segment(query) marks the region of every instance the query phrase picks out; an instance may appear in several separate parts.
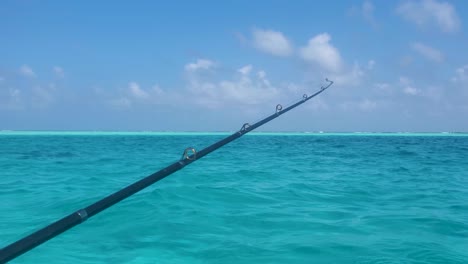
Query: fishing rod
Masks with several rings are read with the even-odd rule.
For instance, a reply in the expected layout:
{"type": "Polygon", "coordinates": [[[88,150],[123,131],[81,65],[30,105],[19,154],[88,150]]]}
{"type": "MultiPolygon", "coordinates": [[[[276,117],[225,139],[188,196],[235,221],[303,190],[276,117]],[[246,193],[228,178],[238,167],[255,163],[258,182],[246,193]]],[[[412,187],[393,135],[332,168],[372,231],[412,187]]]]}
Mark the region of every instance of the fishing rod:
{"type": "Polygon", "coordinates": [[[197,152],[194,148],[190,147],[185,150],[180,160],[140,180],[106,197],[55,222],[15,242],[5,247],[0,250],[0,263],[5,263],[17,257],[69,229],[83,222],[87,219],[138,192],[177,171],[216,150],[236,139],[253,130],[289,111],[318,95],[331,86],[334,82],[327,79],[328,85],[321,86],[320,90],[309,96],[306,93],[301,100],[284,109],[281,104],[277,104],[275,113],[261,120],[254,124],[245,123],[240,130],[225,138],[197,152]]]}

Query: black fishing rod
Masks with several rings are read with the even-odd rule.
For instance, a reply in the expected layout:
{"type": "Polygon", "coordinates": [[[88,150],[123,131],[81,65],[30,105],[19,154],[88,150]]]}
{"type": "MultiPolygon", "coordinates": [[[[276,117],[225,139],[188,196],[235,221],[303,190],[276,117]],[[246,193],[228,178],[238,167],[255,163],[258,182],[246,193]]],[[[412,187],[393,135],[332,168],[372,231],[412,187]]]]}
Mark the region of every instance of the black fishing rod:
{"type": "Polygon", "coordinates": [[[83,222],[88,218],[93,216],[109,207],[138,192],[173,173],[192,163],[236,139],[253,130],[285,113],[302,104],[321,93],[332,85],[333,81],[326,79],[329,85],[320,87],[320,90],[309,96],[304,93],[303,99],[284,109],[279,103],[276,107],[276,112],[252,125],[245,123],[239,131],[197,152],[194,148],[189,148],[185,149],[182,158],[178,161],[108,196],[96,202],[85,208],[79,210],[17,241],[5,247],[0,250],[0,263],[5,263],[15,258],[67,230],[83,222]]]}

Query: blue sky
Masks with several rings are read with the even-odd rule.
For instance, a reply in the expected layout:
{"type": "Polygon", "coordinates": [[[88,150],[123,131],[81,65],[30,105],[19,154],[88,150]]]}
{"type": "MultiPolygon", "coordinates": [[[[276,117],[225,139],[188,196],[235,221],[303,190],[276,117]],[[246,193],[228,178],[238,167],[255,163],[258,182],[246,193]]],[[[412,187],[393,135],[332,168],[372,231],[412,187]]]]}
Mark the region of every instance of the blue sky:
{"type": "Polygon", "coordinates": [[[318,89],[326,77],[336,82],[326,93],[262,128],[269,131],[468,131],[468,37],[466,33],[468,2],[429,0],[405,1],[271,1],[173,1],[165,3],[161,1],[22,1],[1,1],[0,6],[0,130],[82,130],[235,131],[245,122],[252,123],[273,112],[277,103],[287,105],[318,89]]]}

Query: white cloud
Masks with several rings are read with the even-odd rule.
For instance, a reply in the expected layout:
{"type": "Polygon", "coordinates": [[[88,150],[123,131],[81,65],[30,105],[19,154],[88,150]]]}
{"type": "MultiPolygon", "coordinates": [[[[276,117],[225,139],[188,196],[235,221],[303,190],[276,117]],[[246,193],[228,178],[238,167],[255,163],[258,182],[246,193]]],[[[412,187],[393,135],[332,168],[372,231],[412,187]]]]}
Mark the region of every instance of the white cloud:
{"type": "Polygon", "coordinates": [[[419,43],[415,42],[417,43],[412,43],[411,46],[414,50],[426,58],[433,61],[438,62],[442,62],[444,59],[444,55],[438,50],[429,46],[419,43]]]}
{"type": "Polygon", "coordinates": [[[299,57],[312,66],[313,78],[328,78],[334,81],[336,87],[340,87],[342,88],[352,86],[356,86],[362,83],[362,81],[368,72],[374,68],[376,63],[373,59],[369,60],[366,65],[362,66],[357,62],[351,65],[346,63],[341,57],[339,50],[331,44],[331,36],[327,33],[323,33],[315,36],[309,40],[307,45],[299,49],[299,57]]]}
{"type": "Polygon", "coordinates": [[[342,71],[338,73],[332,73],[328,74],[328,77],[336,83],[336,85],[341,86],[355,86],[361,83],[362,78],[364,77],[365,73],[361,66],[357,63],[355,63],[351,69],[347,69],[346,71],[342,71]]]}
{"type": "Polygon", "coordinates": [[[22,67],[21,65],[19,72],[20,70],[20,74],[26,77],[31,78],[36,77],[36,75],[32,69],[27,65],[23,65],[22,67]]]}
{"type": "Polygon", "coordinates": [[[36,109],[42,109],[48,107],[56,101],[58,97],[57,90],[54,83],[44,86],[37,85],[30,87],[23,87],[19,89],[18,88],[8,87],[8,89],[0,89],[0,109],[13,110],[36,109]]]}
{"type": "MultiPolygon", "coordinates": [[[[278,94],[278,89],[272,85],[268,79],[265,71],[259,70],[252,77],[253,66],[248,64],[232,72],[232,78],[225,78],[218,80],[218,71],[212,71],[213,75],[208,76],[201,72],[193,72],[187,75],[188,84],[184,92],[189,94],[191,101],[198,105],[209,108],[218,108],[230,104],[242,104],[255,105],[267,101],[278,94]]],[[[165,98],[171,97],[168,101],[174,102],[174,100],[178,100],[176,96],[171,93],[165,93],[165,98]]],[[[193,65],[193,63],[186,65],[193,65]]]]}
{"type": "Polygon", "coordinates": [[[253,29],[253,43],[256,48],[264,52],[269,53],[276,56],[287,56],[291,55],[293,50],[292,46],[290,42],[282,33],[277,31],[269,30],[253,29]]]}
{"type": "Polygon", "coordinates": [[[420,94],[420,90],[411,86],[406,86],[403,90],[404,93],[410,95],[416,95],[420,94]]]}
{"type": "Polygon", "coordinates": [[[54,66],[53,69],[54,74],[58,77],[60,78],[64,78],[65,77],[65,73],[63,69],[64,68],[62,68],[58,66],[54,66]]]}
{"type": "Polygon", "coordinates": [[[238,72],[244,75],[248,75],[251,71],[252,69],[252,65],[247,65],[243,67],[239,69],[238,68],[238,72]]]}
{"type": "Polygon", "coordinates": [[[406,19],[414,23],[419,26],[423,27],[433,25],[437,25],[442,31],[447,32],[455,32],[459,30],[460,26],[460,20],[454,7],[454,6],[447,2],[441,2],[434,0],[421,0],[417,1],[407,1],[398,6],[397,13],[404,17],[406,19]]]}
{"type": "MultiPolygon", "coordinates": [[[[165,90],[156,85],[150,88],[145,89],[136,82],[130,82],[126,88],[121,90],[116,94],[106,94],[106,92],[100,89],[96,90],[96,94],[107,99],[109,104],[115,107],[124,109],[129,108],[163,104],[171,106],[178,106],[182,105],[195,106],[208,109],[219,109],[234,105],[239,106],[246,105],[250,106],[248,111],[255,111],[260,106],[266,104],[273,106],[279,102],[287,102],[295,99],[300,100],[302,93],[310,92],[308,88],[300,87],[294,83],[274,84],[268,79],[268,74],[263,70],[256,70],[252,65],[248,64],[236,70],[232,70],[230,74],[224,70],[220,73],[215,69],[208,75],[198,69],[207,69],[206,64],[197,62],[186,64],[185,69],[191,72],[185,76],[187,84],[184,88],[165,90]]],[[[325,108],[327,103],[323,103],[320,107],[325,108]]]]}
{"type": "Polygon", "coordinates": [[[333,72],[339,72],[342,68],[343,63],[340,55],[338,50],[330,43],[331,38],[328,33],[322,33],[310,39],[307,46],[300,48],[300,57],[304,60],[310,63],[316,64],[322,68],[328,71],[333,72]]]}
{"type": "Polygon", "coordinates": [[[257,72],[257,76],[260,82],[266,87],[271,87],[270,81],[266,78],[266,72],[262,70],[257,72]]]}
{"type": "Polygon", "coordinates": [[[131,96],[137,99],[148,99],[149,97],[148,93],[140,88],[140,86],[135,82],[130,82],[128,86],[128,89],[131,96]]]}
{"type": "Polygon", "coordinates": [[[205,59],[199,59],[194,63],[190,63],[185,65],[185,70],[189,72],[194,72],[200,70],[208,70],[213,68],[216,64],[212,61],[205,59]]]}
{"type": "Polygon", "coordinates": [[[275,87],[271,85],[264,71],[258,71],[255,77],[252,77],[248,74],[252,71],[253,67],[248,65],[238,70],[242,75],[230,80],[226,80],[216,81],[203,79],[201,76],[190,76],[189,79],[188,91],[191,95],[192,100],[198,105],[209,108],[218,108],[226,105],[227,104],[238,104],[255,105],[269,101],[273,98],[278,98],[279,90],[275,87]]]}
{"type": "Polygon", "coordinates": [[[422,94],[421,93],[421,90],[411,85],[412,81],[405,77],[400,77],[399,80],[400,85],[403,87],[403,93],[409,95],[413,95],[413,96],[422,94]]]}
{"type": "Polygon", "coordinates": [[[264,80],[266,79],[266,72],[262,70],[258,72],[257,71],[257,75],[259,79],[264,80]]]}
{"type": "Polygon", "coordinates": [[[452,78],[452,81],[459,83],[468,83],[468,64],[456,69],[455,73],[455,77],[452,78]]]}
{"type": "Polygon", "coordinates": [[[137,82],[130,82],[126,88],[121,90],[117,96],[113,95],[108,95],[101,89],[95,89],[95,93],[100,96],[108,97],[108,102],[113,106],[120,108],[129,108],[133,106],[143,105],[166,104],[178,104],[179,101],[177,101],[173,98],[177,97],[177,94],[172,94],[168,93],[157,85],[155,85],[150,88],[145,89],[140,86],[137,82]]]}

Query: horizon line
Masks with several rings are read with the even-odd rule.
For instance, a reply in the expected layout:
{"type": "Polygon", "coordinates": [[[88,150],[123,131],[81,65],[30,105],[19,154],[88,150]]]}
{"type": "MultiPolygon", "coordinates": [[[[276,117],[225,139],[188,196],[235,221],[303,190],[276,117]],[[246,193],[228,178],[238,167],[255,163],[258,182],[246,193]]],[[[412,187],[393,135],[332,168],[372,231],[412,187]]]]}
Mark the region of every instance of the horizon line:
{"type": "MultiPolygon", "coordinates": [[[[237,132],[237,131],[172,131],[164,130],[160,131],[156,130],[12,130],[4,129],[0,130],[0,134],[35,134],[33,133],[44,134],[48,133],[57,134],[77,134],[81,133],[88,134],[100,133],[107,134],[117,133],[122,134],[145,134],[143,133],[152,134],[229,134],[237,132]]],[[[439,135],[468,134],[468,132],[462,131],[252,131],[248,134],[307,134],[317,135],[324,134],[350,134],[354,135],[365,134],[397,134],[399,135],[404,134],[435,134],[439,135]]]]}

